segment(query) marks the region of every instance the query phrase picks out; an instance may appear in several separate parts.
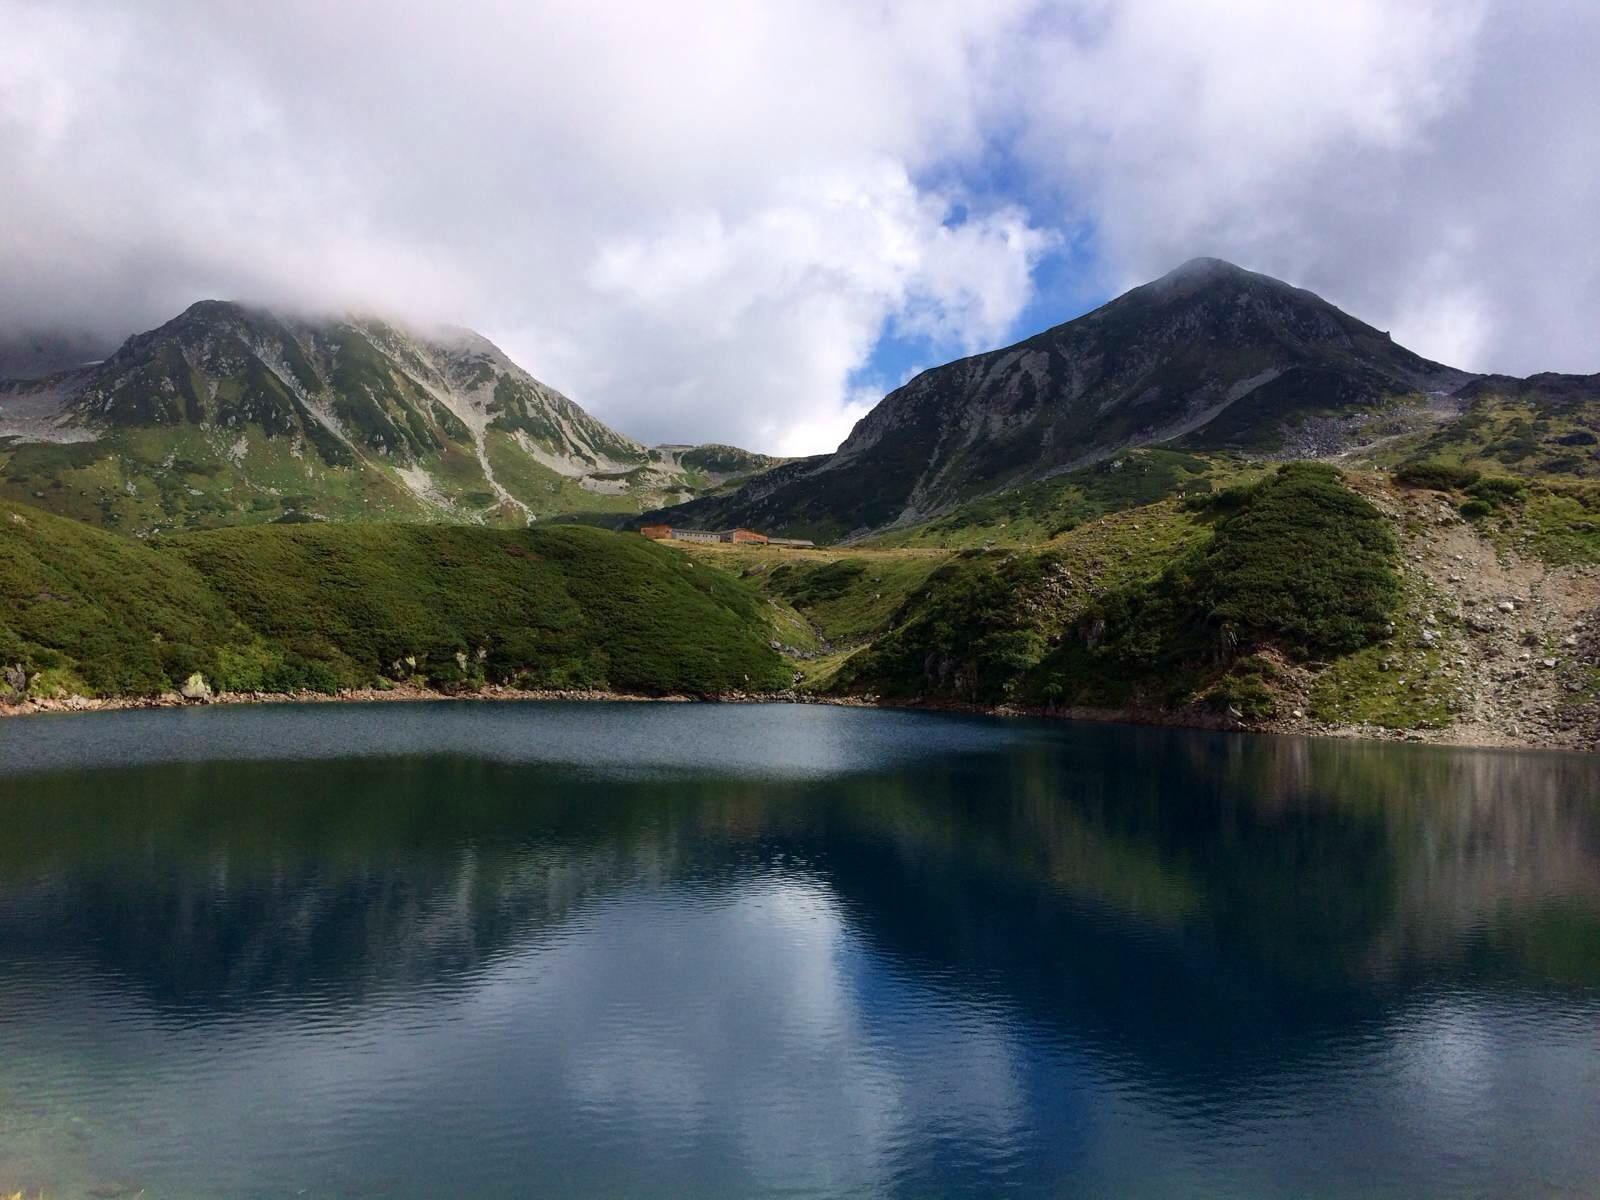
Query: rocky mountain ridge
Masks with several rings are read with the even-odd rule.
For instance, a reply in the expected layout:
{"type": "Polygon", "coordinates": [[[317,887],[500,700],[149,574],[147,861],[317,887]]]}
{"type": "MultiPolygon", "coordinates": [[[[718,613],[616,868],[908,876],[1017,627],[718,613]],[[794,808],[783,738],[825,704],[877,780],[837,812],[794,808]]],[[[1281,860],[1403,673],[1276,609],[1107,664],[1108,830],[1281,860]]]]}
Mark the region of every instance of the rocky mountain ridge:
{"type": "MultiPolygon", "coordinates": [[[[629,512],[689,496],[777,461],[729,447],[649,447],[616,432],[522,369],[489,340],[466,329],[411,330],[373,318],[291,316],[224,301],[202,301],[157,329],[131,337],[105,361],[37,379],[0,384],[0,435],[13,450],[3,475],[46,484],[14,495],[46,504],[72,486],[110,518],[147,488],[174,524],[209,524],[301,513],[315,517],[396,516],[516,523],[572,511],[629,512]],[[51,454],[28,451],[29,444],[64,447],[38,480],[34,467],[51,454]],[[294,506],[269,503],[285,494],[305,498],[294,506]]],[[[169,523],[142,510],[105,523],[149,527],[169,523]]]]}
{"type": "Polygon", "coordinates": [[[1600,404],[1600,389],[1583,377],[1537,376],[1526,382],[1479,376],[1423,358],[1312,293],[1215,259],[1197,259],[1082,316],[1013,345],[925,371],[889,395],[860,421],[835,453],[765,478],[733,495],[697,501],[651,518],[713,524],[741,523],[831,540],[917,524],[972,499],[1105,460],[1132,447],[1159,444],[1269,458],[1327,457],[1382,438],[1435,429],[1459,418],[1487,391],[1498,394],[1537,382],[1537,394],[1578,394],[1600,404]]]}

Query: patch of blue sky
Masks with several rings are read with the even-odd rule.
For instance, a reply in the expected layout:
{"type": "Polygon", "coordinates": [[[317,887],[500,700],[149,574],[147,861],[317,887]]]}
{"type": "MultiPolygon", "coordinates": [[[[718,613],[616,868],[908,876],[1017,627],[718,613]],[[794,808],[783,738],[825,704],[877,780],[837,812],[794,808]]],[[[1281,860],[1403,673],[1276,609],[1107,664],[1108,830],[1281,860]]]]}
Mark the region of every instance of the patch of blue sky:
{"type": "MultiPolygon", "coordinates": [[[[1086,313],[1110,298],[1091,225],[1053,229],[1059,239],[1033,266],[1029,297],[1003,336],[982,350],[1011,344],[1086,313]]],[[[1007,206],[1018,205],[1039,225],[1038,214],[1065,211],[1060,196],[1042,194],[1003,143],[996,142],[975,162],[942,165],[921,173],[916,179],[919,189],[953,198],[943,224],[956,229],[974,217],[1007,206]]],[[[944,363],[975,349],[957,337],[934,337],[927,332],[926,323],[889,318],[866,362],[850,377],[852,393],[885,393],[903,384],[920,371],[944,363]]]]}

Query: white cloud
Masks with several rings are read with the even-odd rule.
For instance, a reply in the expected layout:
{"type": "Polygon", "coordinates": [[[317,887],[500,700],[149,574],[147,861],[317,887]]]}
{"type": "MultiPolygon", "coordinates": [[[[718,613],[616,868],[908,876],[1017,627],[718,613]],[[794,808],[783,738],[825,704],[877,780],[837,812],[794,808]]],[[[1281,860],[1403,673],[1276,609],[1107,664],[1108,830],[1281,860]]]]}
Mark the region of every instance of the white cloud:
{"type": "Polygon", "coordinates": [[[0,52],[0,151],[16,195],[0,236],[0,322],[92,323],[121,333],[165,318],[201,294],[389,310],[406,317],[471,323],[499,339],[526,366],[636,437],[824,449],[804,432],[838,426],[850,376],[865,360],[886,320],[902,316],[957,349],[1000,336],[1030,294],[1028,269],[1047,242],[1015,205],[997,204],[953,230],[941,224],[956,197],[913,183],[920,170],[977,153],[991,37],[1023,11],[1021,3],[860,6],[848,3],[502,6],[488,0],[396,10],[380,5],[147,3],[136,18],[116,4],[0,1],[8,48],[0,52]]]}
{"type": "Polygon", "coordinates": [[[874,407],[884,394],[884,389],[858,386],[849,390],[843,403],[834,411],[803,420],[788,427],[774,447],[773,452],[780,455],[797,457],[816,452],[817,447],[836,447],[846,439],[856,423],[874,407]]]}
{"type": "Polygon", "coordinates": [[[653,235],[633,236],[603,245],[589,279],[617,327],[629,330],[629,353],[601,358],[583,351],[563,369],[581,394],[641,394],[676,429],[702,425],[708,407],[750,431],[756,443],[789,453],[831,449],[865,409],[848,385],[888,319],[960,350],[992,344],[1004,335],[1031,293],[1030,269],[1051,239],[1009,207],[948,228],[949,202],[917,189],[897,164],[877,164],[782,182],[771,205],[755,209],[735,225],[713,210],[690,216],[653,235]]]}
{"type": "Polygon", "coordinates": [[[1196,4],[1182,0],[1095,4],[1096,21],[1055,27],[1033,43],[1031,67],[1014,75],[1026,103],[1025,158],[1073,207],[1095,223],[1108,287],[1136,283],[1194,254],[1216,254],[1315,289],[1425,354],[1483,371],[1600,370],[1600,242],[1591,232],[1600,203],[1600,94],[1592,67],[1600,57],[1600,6],[1558,0],[1527,6],[1504,0],[1428,0],[1403,6],[1375,0],[1284,5],[1267,0],[1196,4]]]}
{"type": "Polygon", "coordinates": [[[220,0],[0,0],[0,168],[8,185],[0,234],[0,333],[24,325],[94,326],[119,335],[165,318],[202,294],[372,309],[481,327],[528,367],[622,430],[647,439],[721,440],[784,451],[825,449],[861,407],[852,387],[884,329],[932,339],[931,354],[952,356],[1003,341],[1033,295],[1032,269],[1062,229],[1092,229],[1090,273],[1110,292],[1201,253],[1218,254],[1312,287],[1424,352],[1482,369],[1595,369],[1600,305],[1600,88],[1600,7],[1578,0],[1516,5],[1510,0],[1337,0],[1284,6],[1274,0],[1014,0],[857,4],[845,0],[503,5],[491,0],[408,5],[220,0]]]}

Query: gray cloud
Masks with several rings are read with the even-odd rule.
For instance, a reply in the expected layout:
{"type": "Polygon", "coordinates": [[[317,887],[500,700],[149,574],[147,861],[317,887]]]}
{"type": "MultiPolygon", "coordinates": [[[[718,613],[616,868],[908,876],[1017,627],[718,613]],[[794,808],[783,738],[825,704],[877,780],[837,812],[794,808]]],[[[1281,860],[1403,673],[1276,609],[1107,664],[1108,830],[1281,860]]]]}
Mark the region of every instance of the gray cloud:
{"type": "Polygon", "coordinates": [[[1039,40],[1027,78],[1045,89],[1023,136],[1030,162],[1098,226],[1109,285],[1135,283],[1197,252],[1226,257],[1315,289],[1422,352],[1471,369],[1600,371],[1600,240],[1593,235],[1600,206],[1600,8],[1583,0],[1427,2],[1398,6],[1377,0],[1308,5],[1238,2],[1206,5],[1153,0],[1137,6],[1105,6],[1101,24],[1039,40]]]}
{"type": "Polygon", "coordinates": [[[1032,268],[1067,229],[1094,228],[1099,280],[1111,291],[1197,253],[1218,253],[1312,286],[1424,351],[1474,367],[1595,369],[1600,266],[1590,215],[1600,207],[1600,120],[1591,66],[1600,54],[1600,12],[1585,4],[1422,4],[1120,3],[775,3],[440,5],[0,0],[0,169],[8,182],[0,238],[0,328],[86,328],[108,338],[159,322],[200,296],[225,296],[472,324],[605,420],[645,440],[734,440],[760,449],[813,450],[835,443],[869,399],[850,388],[886,322],[927,334],[949,355],[1002,341],[1034,294],[1032,268]],[[996,150],[1020,166],[994,201],[996,150]]]}
{"type": "Polygon", "coordinates": [[[887,319],[916,312],[955,349],[1001,337],[1030,294],[1029,268],[1050,239],[1005,205],[947,229],[944,217],[960,196],[915,185],[920,169],[977,152],[987,39],[1008,20],[1004,4],[969,13],[960,4],[871,11],[849,3],[501,6],[489,0],[403,7],[294,1],[268,6],[159,0],[139,6],[0,0],[0,22],[9,34],[0,71],[0,156],[15,187],[0,244],[0,323],[84,325],[118,335],[165,318],[202,294],[323,307],[357,307],[478,326],[532,370],[624,430],[647,439],[728,439],[768,448],[812,448],[841,436],[848,381],[887,319]]]}

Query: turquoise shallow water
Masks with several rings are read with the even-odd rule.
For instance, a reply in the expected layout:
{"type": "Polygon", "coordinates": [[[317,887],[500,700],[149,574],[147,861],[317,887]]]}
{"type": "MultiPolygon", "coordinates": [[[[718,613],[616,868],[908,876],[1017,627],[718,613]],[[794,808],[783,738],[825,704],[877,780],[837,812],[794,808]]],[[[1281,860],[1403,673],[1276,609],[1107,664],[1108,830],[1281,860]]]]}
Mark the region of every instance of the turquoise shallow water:
{"type": "Polygon", "coordinates": [[[470,703],[161,711],[0,721],[0,1191],[43,1188],[47,1196],[858,1196],[1600,1196],[1600,757],[1465,751],[793,706],[470,703]]]}

